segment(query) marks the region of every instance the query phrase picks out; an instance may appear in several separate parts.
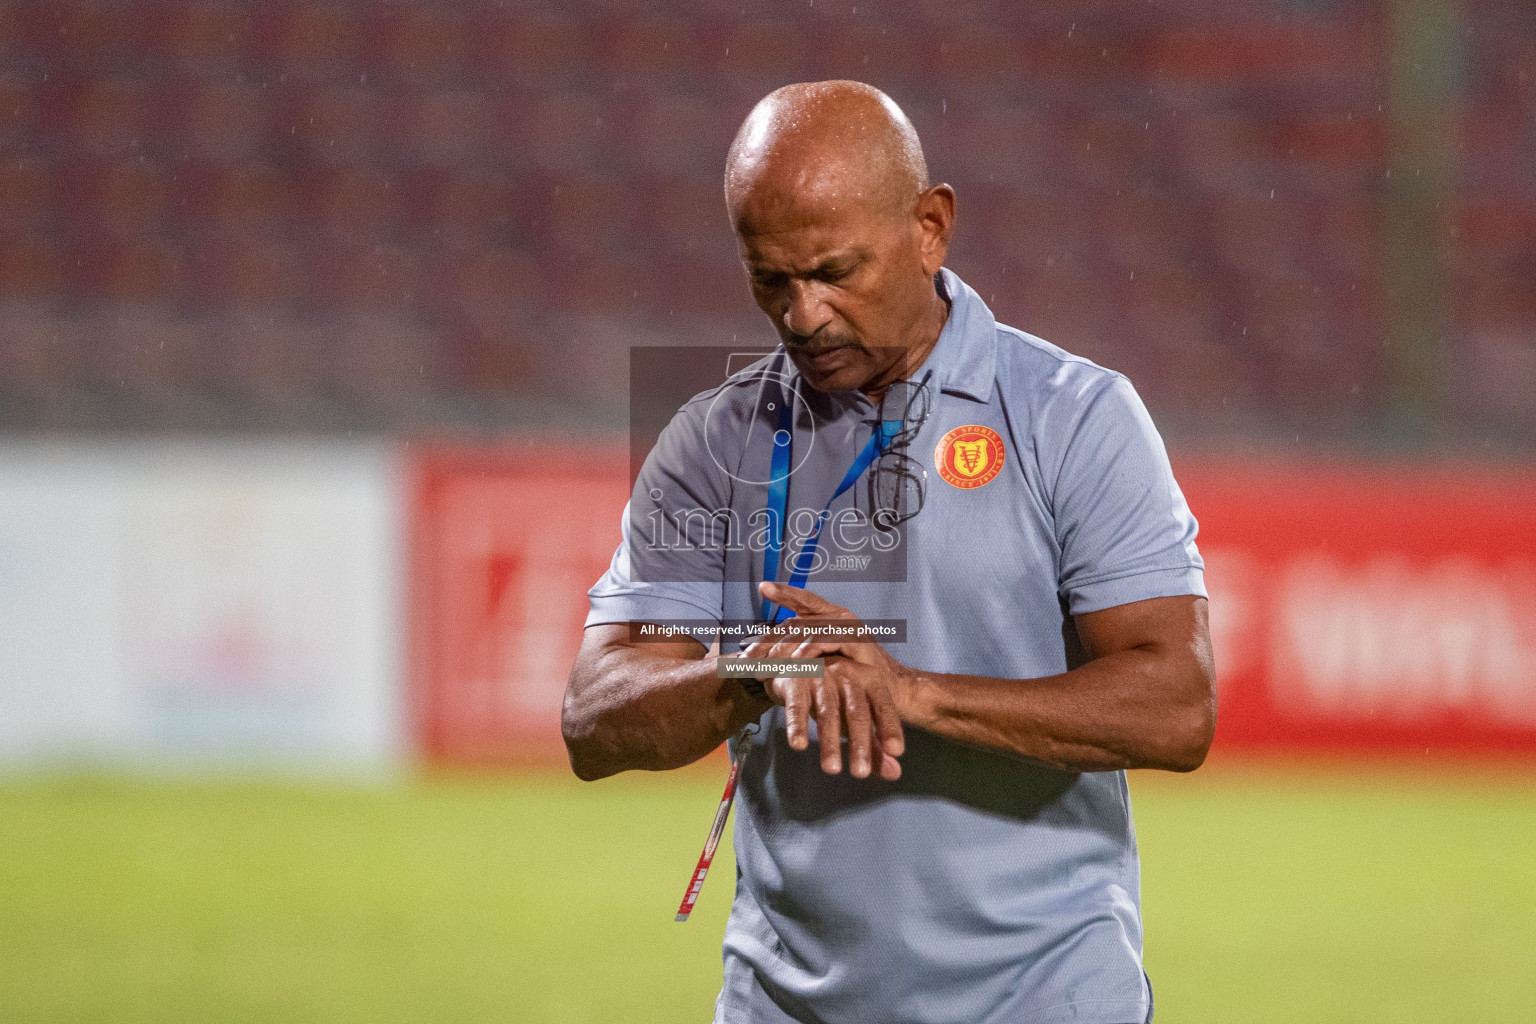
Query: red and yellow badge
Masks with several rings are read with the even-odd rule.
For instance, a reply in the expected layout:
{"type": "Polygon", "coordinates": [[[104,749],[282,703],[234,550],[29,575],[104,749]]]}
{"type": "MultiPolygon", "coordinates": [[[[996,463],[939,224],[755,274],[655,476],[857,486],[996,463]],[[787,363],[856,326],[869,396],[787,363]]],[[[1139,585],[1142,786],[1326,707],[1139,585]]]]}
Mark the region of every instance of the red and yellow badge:
{"type": "Polygon", "coordinates": [[[987,427],[978,425],[964,425],[949,431],[938,443],[935,450],[935,462],[938,473],[948,483],[958,488],[969,489],[985,485],[996,477],[1004,464],[1005,453],[1002,439],[999,434],[987,427]]]}

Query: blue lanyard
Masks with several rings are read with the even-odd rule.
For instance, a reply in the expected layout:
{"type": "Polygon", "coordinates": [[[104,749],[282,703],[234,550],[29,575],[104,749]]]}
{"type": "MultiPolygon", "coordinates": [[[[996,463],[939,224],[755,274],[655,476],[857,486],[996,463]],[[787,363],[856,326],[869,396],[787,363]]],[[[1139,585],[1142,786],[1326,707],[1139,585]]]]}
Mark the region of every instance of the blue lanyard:
{"type": "MultiPolygon", "coordinates": [[[[764,580],[777,580],[780,567],[787,506],[787,488],[790,466],[793,419],[791,395],[781,395],[777,427],[771,459],[768,493],[768,537],[765,545],[763,576],[764,580]]],[[[851,463],[838,486],[827,502],[796,560],[788,585],[803,588],[813,563],[821,529],[830,516],[830,505],[853,484],[885,450],[903,426],[903,420],[883,421],[851,463]]],[[[765,602],[764,617],[771,626],[797,613],[771,602],[765,602]]]]}

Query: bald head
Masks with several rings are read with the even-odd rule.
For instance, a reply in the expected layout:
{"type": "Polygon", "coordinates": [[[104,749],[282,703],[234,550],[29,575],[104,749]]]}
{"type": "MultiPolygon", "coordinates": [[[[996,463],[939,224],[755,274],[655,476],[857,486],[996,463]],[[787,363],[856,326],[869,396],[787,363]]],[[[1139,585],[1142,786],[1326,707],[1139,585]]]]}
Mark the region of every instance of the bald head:
{"type": "Polygon", "coordinates": [[[918,197],[929,185],[926,163],[917,134],[903,111],[879,89],[857,82],[842,80],[791,85],[778,89],[759,102],[742,125],[728,153],[725,181],[726,200],[733,224],[741,231],[748,207],[760,212],[781,212],[788,208],[841,209],[859,205],[895,216],[910,214],[918,197]]]}
{"type": "Polygon", "coordinates": [[[782,87],[761,101],[747,118],[732,144],[726,168],[725,195],[755,302],[769,318],[789,354],[812,388],[830,391],[856,388],[878,401],[890,382],[917,368],[936,342],[948,315],[948,302],[934,281],[946,257],[955,211],[955,193],[947,184],[930,185],[918,137],[904,113],[883,93],[861,82],[835,81],[782,87]]]}

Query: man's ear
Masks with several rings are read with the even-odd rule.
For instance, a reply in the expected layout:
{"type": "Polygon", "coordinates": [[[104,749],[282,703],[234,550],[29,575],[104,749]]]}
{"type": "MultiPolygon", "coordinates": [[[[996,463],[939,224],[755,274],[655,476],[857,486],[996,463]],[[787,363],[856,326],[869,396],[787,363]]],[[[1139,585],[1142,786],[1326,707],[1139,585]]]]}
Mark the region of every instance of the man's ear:
{"type": "Polygon", "coordinates": [[[945,261],[954,225],[956,209],[956,197],[954,189],[947,184],[940,183],[932,186],[919,195],[915,212],[920,235],[919,244],[925,272],[930,276],[936,274],[945,261]]]}

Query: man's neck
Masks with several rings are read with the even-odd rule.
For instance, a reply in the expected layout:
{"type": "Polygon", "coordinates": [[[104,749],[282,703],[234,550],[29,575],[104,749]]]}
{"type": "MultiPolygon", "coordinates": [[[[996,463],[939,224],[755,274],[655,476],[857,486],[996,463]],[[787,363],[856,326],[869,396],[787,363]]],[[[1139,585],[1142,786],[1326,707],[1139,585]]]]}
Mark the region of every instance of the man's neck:
{"type": "Polygon", "coordinates": [[[909,379],[915,376],[934,349],[952,310],[952,301],[936,287],[928,318],[930,322],[918,341],[908,345],[901,358],[895,360],[890,368],[876,377],[875,381],[858,388],[877,406],[890,384],[899,379],[909,379]]]}

